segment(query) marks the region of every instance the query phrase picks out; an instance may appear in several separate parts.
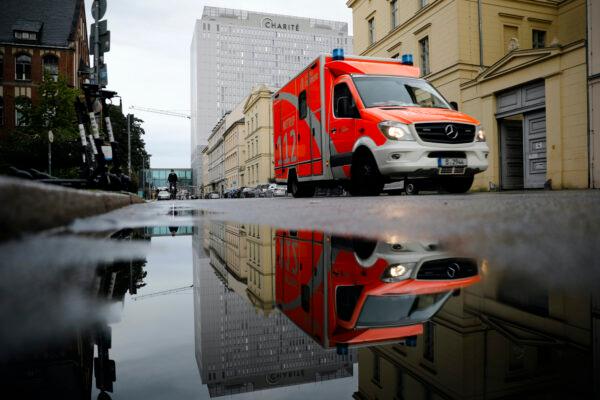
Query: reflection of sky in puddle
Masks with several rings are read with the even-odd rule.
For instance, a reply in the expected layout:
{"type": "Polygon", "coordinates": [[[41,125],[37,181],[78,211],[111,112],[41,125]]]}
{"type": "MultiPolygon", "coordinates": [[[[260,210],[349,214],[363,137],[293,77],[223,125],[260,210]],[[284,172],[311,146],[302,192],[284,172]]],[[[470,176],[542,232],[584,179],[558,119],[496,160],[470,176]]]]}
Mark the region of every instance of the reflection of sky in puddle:
{"type": "MultiPolygon", "coordinates": [[[[380,235],[374,241],[344,235],[282,229],[244,223],[203,222],[206,215],[186,208],[162,215],[156,227],[136,230],[138,239],[131,242],[66,236],[43,237],[1,245],[0,296],[11,301],[0,303],[0,316],[22,344],[49,342],[49,337],[81,337],[83,329],[109,324],[112,330],[109,358],[117,363],[113,398],[205,398],[242,392],[234,398],[349,398],[357,391],[367,398],[385,398],[400,389],[406,399],[428,390],[444,391],[456,381],[463,387],[451,389],[458,398],[473,394],[463,391],[470,375],[481,377],[482,368],[501,390],[507,379],[516,374],[522,379],[510,388],[517,397],[534,388],[553,396],[570,391],[584,396],[590,387],[593,348],[594,300],[590,292],[597,282],[597,270],[576,263],[589,257],[568,246],[550,265],[545,250],[509,237],[496,237],[495,243],[486,243],[492,230],[485,229],[482,237],[411,235],[405,229],[380,235]],[[361,310],[368,310],[367,295],[400,301],[386,314],[379,302],[370,318],[361,318],[361,310]],[[133,255],[146,261],[133,279],[128,264],[133,255]],[[473,258],[477,266],[475,275],[459,276],[466,271],[465,258],[473,258]],[[445,279],[418,278],[428,264],[432,269],[428,273],[445,275],[445,279]],[[140,283],[136,294],[127,293],[130,278],[140,283]],[[374,385],[374,362],[379,363],[381,381],[374,385]],[[392,266],[399,280],[384,283],[392,266]],[[360,287],[360,291],[337,291],[337,287],[360,287]],[[104,290],[111,287],[116,290],[113,298],[104,290]],[[433,369],[438,383],[429,383],[433,369]],[[460,362],[465,372],[450,367],[460,362]],[[407,384],[398,389],[399,375],[407,384]]],[[[126,220],[109,218],[101,231],[126,224],[126,220]]],[[[89,231],[84,220],[71,228],[75,232],[89,231]]],[[[480,380],[473,389],[483,397],[487,389],[480,380]]],[[[11,335],[4,335],[1,342],[10,345],[11,335]]]]}

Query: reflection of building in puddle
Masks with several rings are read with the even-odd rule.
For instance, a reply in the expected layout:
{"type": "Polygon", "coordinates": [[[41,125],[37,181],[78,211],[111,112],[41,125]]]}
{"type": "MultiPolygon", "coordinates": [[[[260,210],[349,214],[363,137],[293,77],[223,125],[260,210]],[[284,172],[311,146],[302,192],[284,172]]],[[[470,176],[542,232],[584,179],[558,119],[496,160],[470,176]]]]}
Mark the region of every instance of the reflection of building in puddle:
{"type": "Polygon", "coordinates": [[[352,375],[352,365],[355,360],[355,353],[340,355],[322,349],[279,312],[270,312],[274,307],[274,270],[273,233],[272,229],[249,225],[213,223],[203,232],[209,236],[209,258],[194,258],[196,357],[203,383],[207,385],[211,397],[318,381],[348,377],[352,375]]]}
{"type": "Polygon", "coordinates": [[[593,398],[593,385],[598,385],[599,331],[598,296],[594,300],[589,292],[537,284],[517,270],[496,270],[486,265],[483,283],[465,289],[460,296],[450,299],[441,312],[429,323],[413,348],[395,345],[359,350],[359,387],[354,399],[408,398],[413,399],[440,398],[463,399],[498,398],[593,398]]]}

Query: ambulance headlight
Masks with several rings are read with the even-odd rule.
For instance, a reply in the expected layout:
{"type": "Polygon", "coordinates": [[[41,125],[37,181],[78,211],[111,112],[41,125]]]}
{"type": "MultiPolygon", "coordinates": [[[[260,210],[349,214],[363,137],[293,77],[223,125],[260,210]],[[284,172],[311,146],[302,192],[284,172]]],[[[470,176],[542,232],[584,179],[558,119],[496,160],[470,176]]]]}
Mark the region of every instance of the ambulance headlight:
{"type": "Polygon", "coordinates": [[[410,278],[412,272],[416,264],[414,263],[403,263],[399,264],[393,264],[388,267],[385,271],[381,279],[385,282],[391,283],[401,281],[410,278]]]}
{"type": "Polygon", "coordinates": [[[415,140],[408,126],[404,124],[394,121],[385,121],[378,124],[379,128],[381,131],[388,139],[402,141],[413,141],[415,140]]]}
{"type": "Polygon", "coordinates": [[[486,140],[486,138],[485,131],[481,125],[476,127],[475,141],[478,142],[485,142],[486,140]]]}

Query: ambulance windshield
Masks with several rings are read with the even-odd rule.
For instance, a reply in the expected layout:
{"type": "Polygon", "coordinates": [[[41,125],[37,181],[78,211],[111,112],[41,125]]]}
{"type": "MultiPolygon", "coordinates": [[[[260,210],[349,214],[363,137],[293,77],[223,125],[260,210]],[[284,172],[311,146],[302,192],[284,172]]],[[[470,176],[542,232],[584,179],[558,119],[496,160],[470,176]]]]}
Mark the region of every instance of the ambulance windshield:
{"type": "Polygon", "coordinates": [[[443,98],[429,83],[424,80],[404,77],[392,76],[354,76],[353,79],[365,107],[417,107],[440,108],[451,109],[450,105],[443,98]]]}
{"type": "Polygon", "coordinates": [[[450,296],[452,292],[443,292],[443,293],[416,295],[400,295],[368,296],[358,319],[357,327],[377,327],[411,325],[424,322],[430,319],[443,305],[450,296]]]}

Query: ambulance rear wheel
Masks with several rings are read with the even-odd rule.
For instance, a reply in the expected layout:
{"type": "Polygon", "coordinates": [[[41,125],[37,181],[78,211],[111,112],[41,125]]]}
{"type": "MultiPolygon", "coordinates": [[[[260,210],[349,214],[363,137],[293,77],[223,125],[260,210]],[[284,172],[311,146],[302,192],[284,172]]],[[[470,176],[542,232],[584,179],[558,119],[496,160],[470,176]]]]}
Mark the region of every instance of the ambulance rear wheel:
{"type": "Polygon", "coordinates": [[[313,197],[315,193],[315,188],[312,184],[304,183],[299,182],[294,172],[290,176],[288,180],[288,192],[290,192],[294,198],[300,198],[313,197]]]}
{"type": "Polygon", "coordinates": [[[419,188],[416,182],[412,181],[406,181],[404,190],[407,195],[417,195],[419,192],[419,188]]]}
{"type": "Polygon", "coordinates": [[[363,152],[353,159],[351,171],[351,178],[350,193],[354,196],[378,196],[383,191],[384,183],[375,161],[371,153],[363,152]]]}

